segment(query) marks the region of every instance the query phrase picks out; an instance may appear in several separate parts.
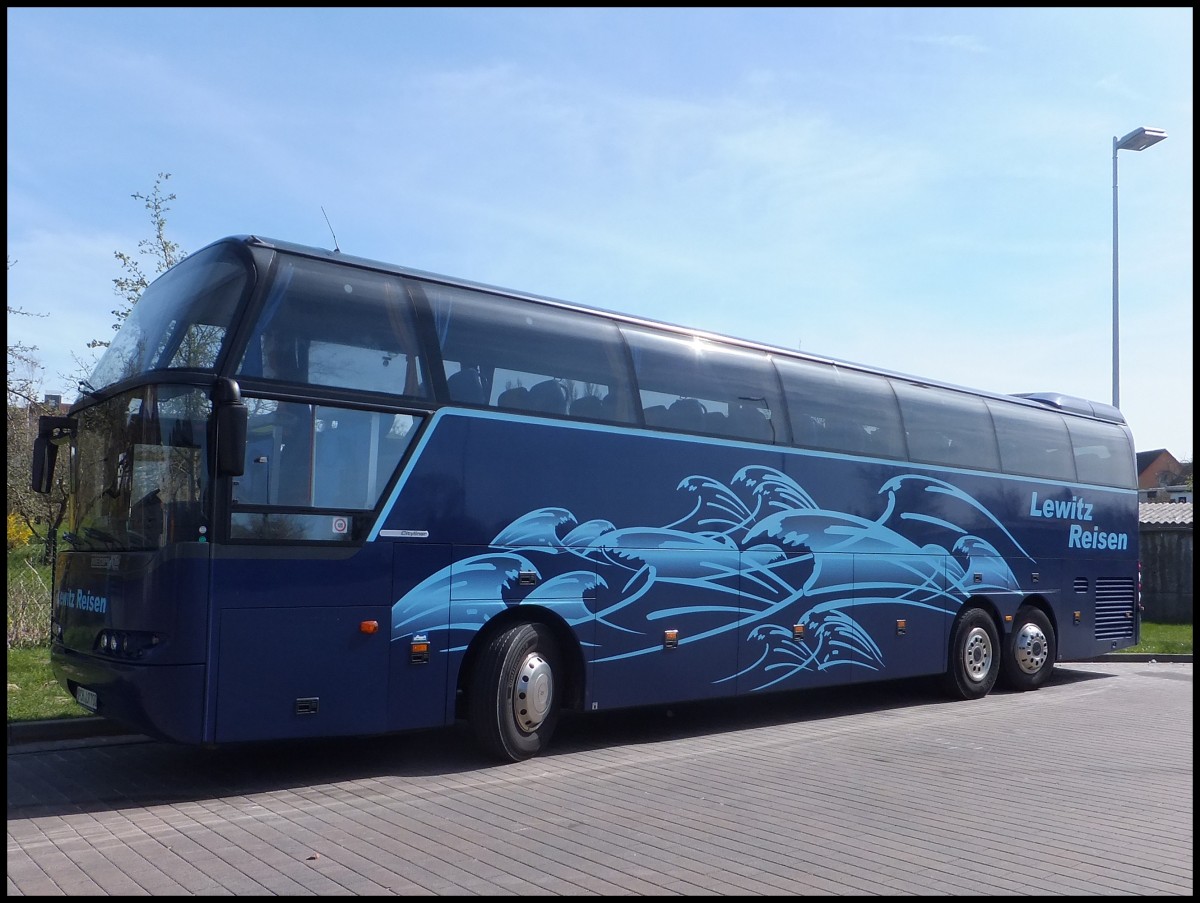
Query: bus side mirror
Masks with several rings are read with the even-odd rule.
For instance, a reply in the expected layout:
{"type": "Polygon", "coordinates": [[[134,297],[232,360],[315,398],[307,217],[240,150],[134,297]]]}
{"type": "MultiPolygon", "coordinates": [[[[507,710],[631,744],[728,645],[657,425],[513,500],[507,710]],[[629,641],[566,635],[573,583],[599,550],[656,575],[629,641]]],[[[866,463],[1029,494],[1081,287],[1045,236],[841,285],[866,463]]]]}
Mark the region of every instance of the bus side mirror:
{"type": "Polygon", "coordinates": [[[210,436],[210,454],[214,459],[214,469],[217,476],[241,476],[244,472],[244,463],[247,439],[248,410],[241,398],[239,385],[233,380],[224,378],[218,380],[213,389],[212,396],[214,407],[212,418],[214,435],[210,436]]]}
{"type": "Polygon", "coordinates": [[[32,475],[31,487],[34,492],[41,494],[49,494],[52,488],[59,442],[66,441],[74,431],[75,421],[68,417],[42,415],[39,419],[39,429],[33,444],[32,475]]]}
{"type": "Polygon", "coordinates": [[[57,447],[49,441],[48,436],[39,435],[34,439],[32,469],[32,488],[34,492],[41,494],[48,494],[51,489],[57,452],[57,447]]]}

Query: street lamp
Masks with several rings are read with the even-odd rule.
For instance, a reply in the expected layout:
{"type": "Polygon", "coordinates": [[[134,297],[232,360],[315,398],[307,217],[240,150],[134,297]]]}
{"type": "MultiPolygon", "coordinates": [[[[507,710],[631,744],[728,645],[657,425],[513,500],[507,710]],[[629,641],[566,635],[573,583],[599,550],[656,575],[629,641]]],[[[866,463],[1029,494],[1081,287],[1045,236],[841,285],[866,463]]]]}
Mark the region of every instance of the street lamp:
{"type": "Polygon", "coordinates": [[[1142,151],[1167,137],[1166,132],[1160,129],[1141,127],[1120,138],[1113,136],[1113,152],[1112,163],[1113,177],[1112,186],[1113,208],[1112,300],[1112,405],[1119,408],[1119,311],[1118,270],[1118,197],[1117,160],[1119,150],[1142,151]]]}

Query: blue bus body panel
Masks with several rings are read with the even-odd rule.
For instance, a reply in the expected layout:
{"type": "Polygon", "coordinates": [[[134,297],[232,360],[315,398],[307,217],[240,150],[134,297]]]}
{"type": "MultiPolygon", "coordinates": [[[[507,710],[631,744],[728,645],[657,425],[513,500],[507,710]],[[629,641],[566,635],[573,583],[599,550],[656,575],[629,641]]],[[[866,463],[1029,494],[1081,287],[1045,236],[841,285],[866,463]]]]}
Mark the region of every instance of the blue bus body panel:
{"type": "Polygon", "coordinates": [[[447,677],[453,687],[462,651],[480,625],[502,610],[533,604],[554,612],[574,631],[589,667],[587,708],[603,708],[943,672],[949,628],[965,599],[985,597],[1001,618],[1012,615],[1025,596],[1043,594],[1054,614],[1062,659],[1086,657],[1132,642],[1137,536],[1111,531],[1110,525],[1135,523],[1133,492],[900,464],[591,425],[569,425],[501,415],[442,412],[435,420],[390,498],[373,539],[407,545],[448,547],[451,560],[436,572],[404,575],[392,612],[393,643],[406,643],[414,631],[431,636],[449,633],[447,677]],[[1073,614],[1107,580],[1118,585],[1116,636],[1073,614]],[[1080,593],[1076,600],[1042,590],[1065,581],[1080,593]]]}
{"type": "Polygon", "coordinates": [[[522,605],[559,620],[578,643],[585,679],[584,708],[603,709],[933,674],[945,671],[950,625],[966,599],[983,599],[1003,623],[1027,597],[1043,599],[1055,622],[1060,660],[1081,659],[1132,644],[1136,629],[1137,538],[1116,527],[1136,525],[1136,493],[687,436],[489,413],[446,410],[434,416],[388,498],[368,542],[359,547],[184,544],[159,555],[61,556],[66,570],[55,612],[65,636],[52,653],[61,680],[97,691],[100,714],[178,741],[203,743],[376,733],[442,726],[453,721],[460,668],[481,626],[522,605]],[[102,628],[159,631],[165,641],[140,660],[118,663],[95,652],[95,637],[102,628]]]}

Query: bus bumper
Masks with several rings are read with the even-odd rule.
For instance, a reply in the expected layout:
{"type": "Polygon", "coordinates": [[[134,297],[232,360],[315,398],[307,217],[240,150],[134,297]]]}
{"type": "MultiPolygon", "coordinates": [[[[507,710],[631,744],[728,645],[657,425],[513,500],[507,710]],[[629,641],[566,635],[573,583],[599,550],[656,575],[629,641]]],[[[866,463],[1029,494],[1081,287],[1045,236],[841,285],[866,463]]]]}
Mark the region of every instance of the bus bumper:
{"type": "Polygon", "coordinates": [[[207,742],[204,727],[204,668],[202,664],[178,665],[142,665],[119,662],[74,652],[56,644],[51,647],[51,668],[60,685],[85,708],[128,729],[161,739],[186,744],[197,745],[207,742]]]}

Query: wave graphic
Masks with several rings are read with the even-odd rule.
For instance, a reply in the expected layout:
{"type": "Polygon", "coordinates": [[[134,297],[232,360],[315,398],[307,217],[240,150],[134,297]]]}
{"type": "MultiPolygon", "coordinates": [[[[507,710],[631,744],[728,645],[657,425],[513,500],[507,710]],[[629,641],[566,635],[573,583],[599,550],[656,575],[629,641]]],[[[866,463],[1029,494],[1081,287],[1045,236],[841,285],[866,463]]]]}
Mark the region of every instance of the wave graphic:
{"type": "Polygon", "coordinates": [[[1029,556],[995,515],[973,497],[950,484],[918,473],[891,477],[877,491],[882,503],[876,519],[822,508],[808,491],[777,469],[757,465],[739,469],[727,483],[703,474],[686,477],[675,488],[686,503],[679,517],[665,524],[618,526],[604,518],[581,522],[566,508],[544,507],[522,514],[497,534],[486,553],[462,559],[426,578],[393,605],[392,636],[396,640],[418,630],[465,629],[465,621],[454,614],[464,600],[550,607],[574,627],[595,623],[594,639],[586,643],[592,662],[601,663],[661,652],[663,622],[678,626],[682,644],[711,642],[734,632],[745,648],[758,650],[750,663],[735,672],[713,675],[714,683],[741,680],[754,689],[784,686],[798,674],[845,668],[879,672],[887,666],[879,644],[853,615],[880,606],[953,614],[971,593],[1017,588],[1007,559],[1029,556]],[[1000,549],[971,531],[984,528],[1003,539],[1000,549]]]}

